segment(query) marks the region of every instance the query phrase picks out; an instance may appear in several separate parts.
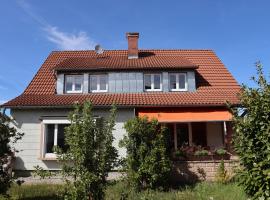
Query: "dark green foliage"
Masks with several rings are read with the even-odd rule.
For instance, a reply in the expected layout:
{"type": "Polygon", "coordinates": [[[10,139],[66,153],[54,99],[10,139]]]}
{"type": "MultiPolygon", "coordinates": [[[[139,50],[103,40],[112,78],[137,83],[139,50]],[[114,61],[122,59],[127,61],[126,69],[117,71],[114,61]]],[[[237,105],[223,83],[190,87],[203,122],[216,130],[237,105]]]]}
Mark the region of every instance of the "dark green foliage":
{"type": "Polygon", "coordinates": [[[115,107],[112,108],[110,116],[106,121],[98,118],[94,118],[92,112],[92,106],[90,102],[85,102],[84,105],[76,105],[74,111],[68,116],[71,121],[71,125],[65,129],[65,142],[68,146],[68,149],[66,153],[61,153],[58,148],[58,159],[62,164],[62,172],[64,177],[73,177],[71,178],[75,181],[72,182],[67,178],[66,182],[65,199],[69,200],[84,200],[89,199],[96,200],[100,200],[104,198],[104,191],[108,172],[112,170],[117,158],[117,150],[112,145],[114,138],[112,134],[115,124],[115,119],[116,111],[115,107]]]}
{"type": "Polygon", "coordinates": [[[255,199],[261,198],[262,199],[270,199],[270,86],[263,74],[262,65],[257,62],[257,78],[252,78],[257,84],[257,88],[252,88],[245,86],[242,87],[242,91],[240,97],[241,105],[246,115],[243,117],[239,115],[239,110],[235,109],[232,110],[234,114],[234,138],[233,142],[235,150],[240,158],[241,165],[243,168],[239,175],[240,183],[243,185],[246,192],[255,199]]]}
{"type": "Polygon", "coordinates": [[[153,188],[164,187],[168,182],[168,177],[170,173],[171,169],[171,163],[168,155],[167,146],[167,133],[165,127],[160,126],[157,120],[152,120],[150,121],[146,118],[139,118],[137,117],[126,122],[125,127],[127,134],[121,142],[122,146],[126,147],[127,151],[127,176],[128,180],[136,189],[153,188]]]}
{"type": "Polygon", "coordinates": [[[9,117],[4,114],[0,112],[0,194],[5,194],[8,188],[9,188],[12,181],[12,177],[11,176],[5,168],[6,168],[9,161],[14,155],[16,151],[12,146],[14,144],[20,139],[22,138],[23,134],[24,133],[17,132],[16,128],[10,126],[11,120],[9,117]]]}

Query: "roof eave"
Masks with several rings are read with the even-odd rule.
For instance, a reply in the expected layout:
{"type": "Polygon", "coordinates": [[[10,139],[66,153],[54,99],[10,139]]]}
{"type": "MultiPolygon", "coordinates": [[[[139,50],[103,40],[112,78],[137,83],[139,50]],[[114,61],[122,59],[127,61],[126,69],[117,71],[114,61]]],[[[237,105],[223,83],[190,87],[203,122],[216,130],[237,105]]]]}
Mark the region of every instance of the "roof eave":
{"type": "MultiPolygon", "coordinates": [[[[227,107],[226,103],[222,104],[196,104],[170,105],[130,105],[116,105],[116,107],[121,108],[128,108],[149,107],[153,108],[154,107],[227,107]]],[[[10,106],[6,105],[6,106],[1,105],[0,108],[17,109],[31,109],[50,108],[71,108],[74,106],[72,105],[38,105],[40,106],[34,105],[29,105],[23,106],[25,105],[10,106]]],[[[98,108],[107,108],[112,106],[110,105],[93,105],[93,107],[98,108]]],[[[230,104],[235,107],[236,107],[240,106],[240,104],[230,104]]]]}

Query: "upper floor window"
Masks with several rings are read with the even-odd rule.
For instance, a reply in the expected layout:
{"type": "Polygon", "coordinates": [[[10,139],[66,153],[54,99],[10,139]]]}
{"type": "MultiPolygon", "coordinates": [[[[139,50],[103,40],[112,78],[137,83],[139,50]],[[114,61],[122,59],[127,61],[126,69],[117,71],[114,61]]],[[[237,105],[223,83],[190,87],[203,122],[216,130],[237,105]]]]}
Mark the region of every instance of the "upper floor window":
{"type": "Polygon", "coordinates": [[[83,75],[66,75],[65,78],[65,92],[68,93],[82,93],[83,87],[83,75]]]}
{"type": "Polygon", "coordinates": [[[145,91],[160,91],[162,90],[161,75],[162,74],[145,74],[144,77],[144,87],[145,91]]]}
{"type": "Polygon", "coordinates": [[[99,74],[95,75],[90,75],[90,88],[91,92],[107,92],[108,90],[108,78],[107,74],[99,74]]]}
{"type": "Polygon", "coordinates": [[[173,91],[187,91],[187,86],[186,73],[170,73],[169,76],[170,90],[173,91]]]}

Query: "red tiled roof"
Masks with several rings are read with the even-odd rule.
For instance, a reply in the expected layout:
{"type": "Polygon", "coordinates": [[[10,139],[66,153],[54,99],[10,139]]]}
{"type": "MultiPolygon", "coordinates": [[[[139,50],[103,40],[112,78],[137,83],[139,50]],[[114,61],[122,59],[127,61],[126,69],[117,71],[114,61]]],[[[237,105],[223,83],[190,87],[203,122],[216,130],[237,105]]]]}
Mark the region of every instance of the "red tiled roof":
{"type": "MultiPolygon", "coordinates": [[[[225,102],[229,101],[234,104],[238,104],[237,94],[240,88],[237,82],[215,54],[212,50],[140,50],[139,54],[145,56],[150,56],[144,61],[138,61],[144,57],[127,61],[127,50],[108,50],[101,55],[104,57],[110,57],[111,62],[110,67],[114,66],[123,68],[140,65],[135,63],[143,62],[146,66],[159,66],[164,69],[173,68],[172,69],[198,66],[196,70],[196,80],[197,90],[194,92],[165,92],[112,94],[92,94],[66,95],[55,95],[55,89],[56,85],[55,81],[54,70],[68,65],[67,69],[72,66],[72,62],[79,64],[73,67],[80,67],[78,69],[93,67],[90,63],[97,57],[95,51],[60,51],[52,52],[43,64],[35,76],[22,95],[2,105],[6,107],[37,106],[70,106],[76,101],[82,102],[89,99],[95,106],[105,106],[114,103],[118,105],[129,106],[204,106],[208,105],[215,106],[224,106],[225,102]],[[114,61],[121,62],[116,60],[126,60],[122,63],[134,63],[131,65],[113,65],[114,61]],[[80,60],[84,60],[84,64],[79,66],[80,60]],[[158,65],[154,65],[153,63],[161,63],[158,65]],[[176,58],[181,58],[178,62],[176,58]],[[168,62],[164,61],[165,57],[168,62]]],[[[98,68],[98,65],[93,66],[98,68]]],[[[104,63],[102,66],[106,67],[104,63]]]]}
{"type": "Polygon", "coordinates": [[[57,65],[54,69],[57,70],[129,70],[134,69],[132,70],[143,69],[177,69],[181,68],[188,69],[193,69],[199,67],[183,57],[177,56],[156,56],[152,54],[143,56],[138,59],[129,59],[125,56],[100,56],[90,57],[84,58],[86,57],[80,57],[70,58],[66,59],[57,65]]]}

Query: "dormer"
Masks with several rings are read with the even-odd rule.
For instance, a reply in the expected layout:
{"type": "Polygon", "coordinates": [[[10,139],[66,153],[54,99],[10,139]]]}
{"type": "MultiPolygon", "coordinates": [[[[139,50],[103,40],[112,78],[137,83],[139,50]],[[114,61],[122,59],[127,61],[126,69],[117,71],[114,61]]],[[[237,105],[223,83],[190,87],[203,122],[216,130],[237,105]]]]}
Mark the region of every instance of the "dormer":
{"type": "Polygon", "coordinates": [[[93,51],[92,56],[70,57],[57,64],[54,69],[57,75],[56,94],[77,94],[100,93],[114,93],[169,92],[194,92],[196,89],[195,70],[199,67],[183,56],[176,53],[171,49],[171,54],[162,54],[162,51],[156,50],[138,50],[138,43],[139,33],[127,33],[126,35],[128,43],[128,50],[119,50],[116,55],[111,51],[105,51],[99,55],[93,51]]]}

